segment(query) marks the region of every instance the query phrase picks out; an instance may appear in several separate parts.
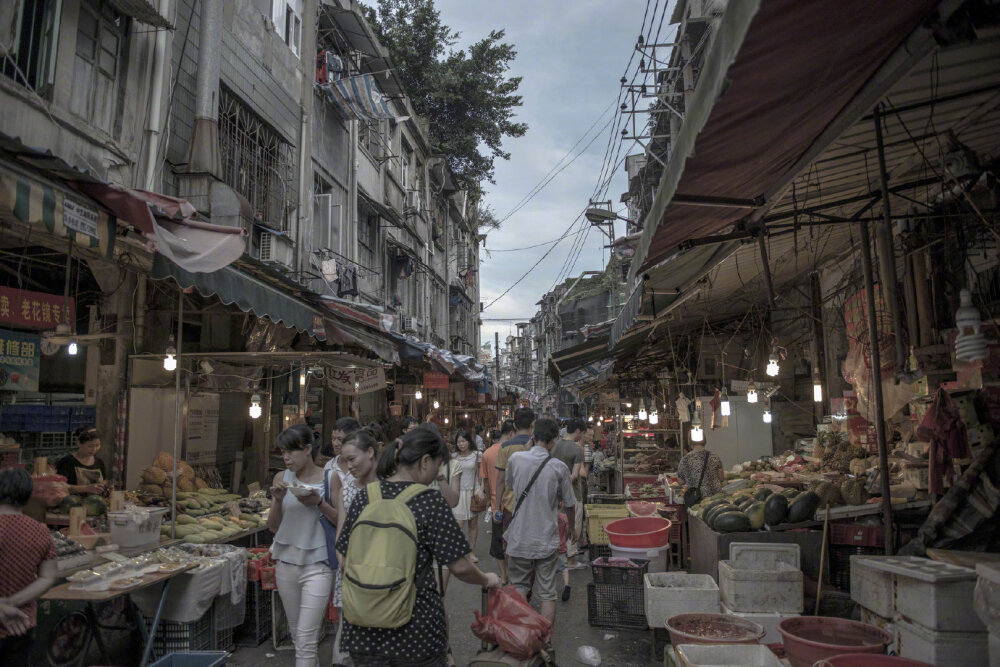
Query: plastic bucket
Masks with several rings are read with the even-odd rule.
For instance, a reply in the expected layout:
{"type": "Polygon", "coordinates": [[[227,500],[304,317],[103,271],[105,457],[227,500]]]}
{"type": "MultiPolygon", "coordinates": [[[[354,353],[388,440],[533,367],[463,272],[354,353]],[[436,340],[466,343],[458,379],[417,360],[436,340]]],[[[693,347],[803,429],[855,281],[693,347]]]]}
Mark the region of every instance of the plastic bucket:
{"type": "Polygon", "coordinates": [[[657,510],[661,505],[657,503],[638,501],[626,501],[626,506],[631,516],[636,517],[645,517],[656,516],[657,510]]]}
{"type": "Polygon", "coordinates": [[[667,618],[665,624],[670,636],[672,645],[676,647],[685,644],[714,645],[741,644],[758,644],[766,634],[764,628],[757,623],[735,616],[716,613],[684,613],[667,618]]]}
{"type": "Polygon", "coordinates": [[[814,663],[813,667],[934,667],[927,663],[910,659],[890,656],[868,654],[862,653],[852,653],[839,655],[823,659],[814,663]]]}
{"type": "Polygon", "coordinates": [[[856,621],[830,617],[803,616],[784,619],[778,623],[778,629],[783,638],[788,660],[793,667],[811,667],[817,661],[834,656],[846,654],[884,654],[887,647],[893,640],[889,633],[877,627],[856,621]]]}
{"type": "Polygon", "coordinates": [[[667,572],[667,553],[670,545],[653,549],[644,548],[636,549],[618,547],[612,544],[611,547],[612,556],[625,558],[647,560],[649,561],[648,572],[667,572]]]}
{"type": "Polygon", "coordinates": [[[607,524],[604,529],[612,546],[634,549],[639,548],[657,548],[666,545],[668,541],[671,522],[665,519],[654,517],[623,518],[607,524]]]}

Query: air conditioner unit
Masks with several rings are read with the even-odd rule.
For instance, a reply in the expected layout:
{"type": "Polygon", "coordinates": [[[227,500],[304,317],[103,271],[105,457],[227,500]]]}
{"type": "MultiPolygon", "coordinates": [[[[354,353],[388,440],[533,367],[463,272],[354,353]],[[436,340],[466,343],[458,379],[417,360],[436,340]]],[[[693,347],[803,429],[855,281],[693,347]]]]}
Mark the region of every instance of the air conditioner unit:
{"type": "Polygon", "coordinates": [[[278,264],[290,268],[293,262],[293,248],[289,239],[282,235],[265,232],[261,232],[258,258],[261,262],[278,264]]]}
{"type": "Polygon", "coordinates": [[[403,332],[410,333],[416,333],[418,324],[418,320],[416,317],[412,317],[404,316],[401,320],[401,328],[403,332]]]}
{"type": "Polygon", "coordinates": [[[420,193],[418,190],[410,190],[406,192],[406,197],[405,206],[416,211],[419,211],[421,202],[420,193]]]}

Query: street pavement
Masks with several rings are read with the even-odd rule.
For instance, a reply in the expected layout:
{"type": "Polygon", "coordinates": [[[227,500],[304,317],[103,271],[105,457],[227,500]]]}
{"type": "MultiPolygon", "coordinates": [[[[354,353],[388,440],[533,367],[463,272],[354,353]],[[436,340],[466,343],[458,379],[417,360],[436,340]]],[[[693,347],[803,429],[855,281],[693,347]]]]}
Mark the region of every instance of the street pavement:
{"type": "MultiPolygon", "coordinates": [[[[558,602],[555,632],[553,640],[557,664],[562,666],[581,665],[575,660],[578,647],[588,645],[600,650],[603,667],[644,667],[663,664],[663,658],[653,659],[652,631],[641,632],[592,627],[588,624],[587,585],[592,582],[590,567],[570,571],[571,599],[567,602],[558,602]]],[[[463,666],[469,664],[481,647],[479,640],[471,633],[470,626],[474,619],[473,611],[481,608],[481,589],[461,582],[453,578],[447,587],[446,606],[450,619],[451,645],[456,665],[463,666]]],[[[268,667],[294,666],[294,656],[291,650],[274,651],[270,639],[258,648],[238,648],[228,663],[232,667],[248,667],[252,665],[264,665],[268,667]]],[[[496,571],[494,560],[488,555],[489,535],[482,527],[475,550],[482,569],[496,571]]],[[[327,636],[320,645],[320,666],[329,666],[333,642],[332,636],[327,636]]]]}

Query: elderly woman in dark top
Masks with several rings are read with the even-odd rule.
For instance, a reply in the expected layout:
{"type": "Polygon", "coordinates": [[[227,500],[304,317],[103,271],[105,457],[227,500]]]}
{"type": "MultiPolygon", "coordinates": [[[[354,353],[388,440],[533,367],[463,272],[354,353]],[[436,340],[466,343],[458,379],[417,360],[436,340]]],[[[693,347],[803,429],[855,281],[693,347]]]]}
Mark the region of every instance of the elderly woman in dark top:
{"type": "Polygon", "coordinates": [[[721,460],[717,455],[708,451],[705,447],[703,442],[693,442],[691,451],[680,460],[677,470],[678,477],[686,488],[698,487],[700,482],[701,497],[706,498],[720,491],[725,482],[725,474],[721,460]]]}

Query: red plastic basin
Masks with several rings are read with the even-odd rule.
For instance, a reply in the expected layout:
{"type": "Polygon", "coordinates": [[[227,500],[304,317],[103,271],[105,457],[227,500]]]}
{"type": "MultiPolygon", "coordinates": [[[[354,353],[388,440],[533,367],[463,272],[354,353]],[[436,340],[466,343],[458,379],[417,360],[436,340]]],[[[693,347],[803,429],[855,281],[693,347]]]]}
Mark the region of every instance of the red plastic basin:
{"type": "Polygon", "coordinates": [[[910,659],[889,656],[860,653],[851,653],[825,658],[814,663],[813,667],[934,667],[927,663],[910,659]]]}
{"type": "Polygon", "coordinates": [[[635,517],[644,517],[655,516],[658,508],[661,506],[657,503],[639,501],[631,501],[626,502],[626,506],[631,515],[635,517]]]}
{"type": "Polygon", "coordinates": [[[783,619],[778,625],[778,629],[783,638],[788,659],[793,667],[811,667],[817,661],[839,655],[850,654],[885,654],[886,646],[892,642],[892,638],[888,632],[868,624],[839,618],[812,616],[803,616],[783,619]]]}
{"type": "Polygon", "coordinates": [[[657,548],[666,545],[668,541],[671,522],[665,519],[654,517],[636,517],[616,520],[606,525],[605,530],[611,545],[626,548],[657,548]]]}

